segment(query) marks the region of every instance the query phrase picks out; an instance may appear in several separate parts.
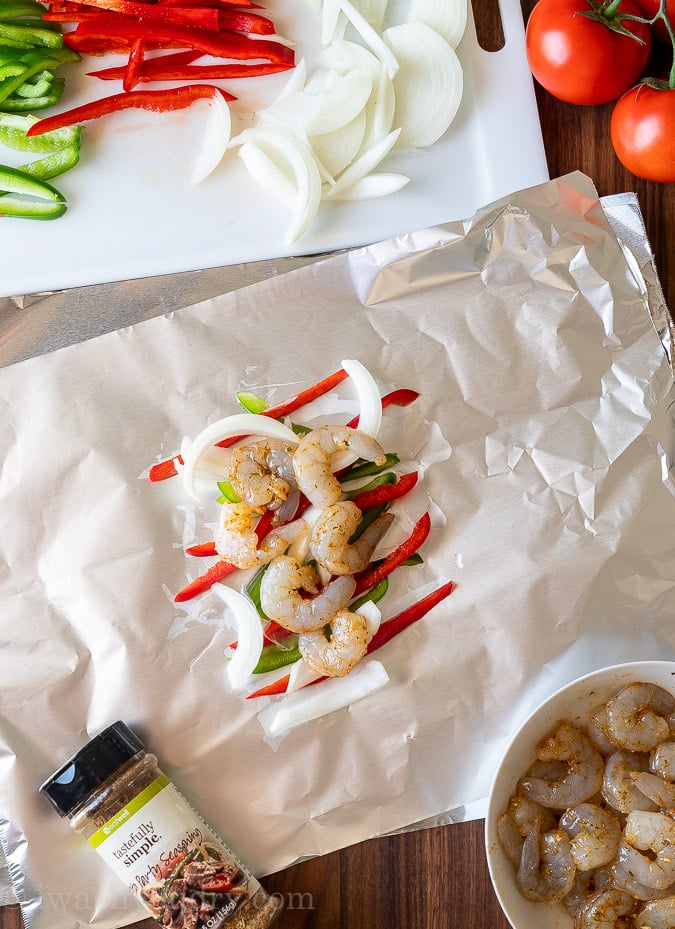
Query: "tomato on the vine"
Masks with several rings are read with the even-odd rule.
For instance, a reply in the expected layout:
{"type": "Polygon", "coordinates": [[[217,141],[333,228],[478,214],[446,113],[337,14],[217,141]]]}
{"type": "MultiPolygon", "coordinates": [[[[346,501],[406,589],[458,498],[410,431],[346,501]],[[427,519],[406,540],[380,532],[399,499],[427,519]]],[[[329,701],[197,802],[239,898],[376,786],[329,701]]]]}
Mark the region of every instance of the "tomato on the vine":
{"type": "MultiPolygon", "coordinates": [[[[660,7],[660,0],[634,0],[644,18],[653,19],[659,11],[660,7]]],[[[659,41],[667,45],[672,44],[667,28],[663,19],[658,19],[651,27],[653,36],[659,41]]],[[[666,14],[673,28],[675,28],[675,0],[666,0],[666,14]]]]}
{"type": "Polygon", "coordinates": [[[668,183],[675,182],[675,88],[653,86],[648,83],[642,82],[621,96],[615,105],[611,116],[610,129],[612,143],[617,156],[624,166],[634,175],[652,181],[668,183]]]}
{"type": "Polygon", "coordinates": [[[644,72],[651,50],[651,34],[647,24],[623,18],[626,14],[641,16],[640,9],[630,0],[560,0],[538,0],[529,17],[526,32],[526,47],[529,66],[536,80],[555,97],[573,104],[592,105],[605,103],[615,99],[635,83],[644,72]]]}

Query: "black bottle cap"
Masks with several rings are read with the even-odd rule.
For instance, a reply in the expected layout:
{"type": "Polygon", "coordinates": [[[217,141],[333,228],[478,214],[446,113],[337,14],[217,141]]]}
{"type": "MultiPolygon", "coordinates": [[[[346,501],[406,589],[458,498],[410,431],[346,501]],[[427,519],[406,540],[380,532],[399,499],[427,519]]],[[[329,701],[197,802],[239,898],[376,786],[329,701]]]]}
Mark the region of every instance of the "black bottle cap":
{"type": "Polygon", "coordinates": [[[123,721],[117,721],[96,736],[76,753],[39,787],[39,792],[48,799],[61,816],[66,816],[79,805],[82,801],[130,760],[144,750],[144,745],[141,741],[123,721]]]}

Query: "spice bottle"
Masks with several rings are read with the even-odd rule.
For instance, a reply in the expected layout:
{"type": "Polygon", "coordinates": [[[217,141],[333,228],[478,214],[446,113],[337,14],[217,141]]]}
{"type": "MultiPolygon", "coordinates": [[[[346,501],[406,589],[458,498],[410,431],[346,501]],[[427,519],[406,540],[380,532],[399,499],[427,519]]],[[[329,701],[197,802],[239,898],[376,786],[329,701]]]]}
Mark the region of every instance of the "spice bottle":
{"type": "Polygon", "coordinates": [[[279,898],[268,895],[255,878],[195,811],[161,770],[154,755],[146,752],[144,744],[124,722],[117,721],[91,740],[38,788],[77,833],[82,834],[143,905],[146,911],[164,926],[180,929],[266,929],[282,911],[279,898]]]}

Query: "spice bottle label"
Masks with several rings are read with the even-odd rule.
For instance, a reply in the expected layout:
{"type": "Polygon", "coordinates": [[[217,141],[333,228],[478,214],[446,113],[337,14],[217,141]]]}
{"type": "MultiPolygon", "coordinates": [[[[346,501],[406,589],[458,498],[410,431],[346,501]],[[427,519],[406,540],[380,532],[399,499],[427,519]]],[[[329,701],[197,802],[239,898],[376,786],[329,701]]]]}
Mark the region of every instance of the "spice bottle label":
{"type": "Polygon", "coordinates": [[[135,895],[150,914],[161,923],[180,929],[216,929],[227,924],[237,910],[259,890],[260,885],[190,806],[165,775],[156,779],[92,835],[88,841],[135,895]]]}

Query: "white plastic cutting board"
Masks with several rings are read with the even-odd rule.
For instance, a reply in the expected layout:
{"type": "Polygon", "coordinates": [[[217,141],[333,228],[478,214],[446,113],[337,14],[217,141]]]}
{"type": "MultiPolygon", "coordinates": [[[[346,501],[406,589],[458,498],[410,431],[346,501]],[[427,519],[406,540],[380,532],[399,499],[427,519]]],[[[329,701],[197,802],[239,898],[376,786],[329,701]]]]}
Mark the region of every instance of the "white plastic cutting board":
{"type": "MultiPolygon", "coordinates": [[[[189,179],[205,121],[204,102],[170,115],[132,110],[85,124],[82,158],[76,168],[54,181],[67,197],[70,208],[64,217],[47,223],[7,218],[0,221],[0,296],[10,296],[299,254],[312,254],[379,241],[412,230],[471,216],[476,209],[513,191],[546,181],[548,176],[531,75],[525,58],[523,21],[519,0],[500,0],[505,46],[497,52],[486,52],[478,46],[471,10],[465,35],[457,50],[464,69],[465,89],[460,111],[445,137],[428,150],[389,157],[383,169],[409,174],[410,184],[396,195],[371,201],[322,205],[317,221],[294,247],[283,246],[283,235],[290,213],[256,186],[233,151],[228,154],[215,173],[200,185],[192,186],[189,179]]],[[[305,56],[310,66],[318,50],[318,14],[303,0],[270,0],[265,6],[281,34],[295,39],[297,60],[305,56]]],[[[98,58],[61,69],[67,81],[61,110],[120,90],[118,84],[87,77],[85,72],[101,66],[98,58]]],[[[224,84],[239,96],[237,111],[245,120],[280,91],[287,74],[224,84]]],[[[18,164],[22,156],[5,149],[1,153],[3,163],[18,164]]]]}

